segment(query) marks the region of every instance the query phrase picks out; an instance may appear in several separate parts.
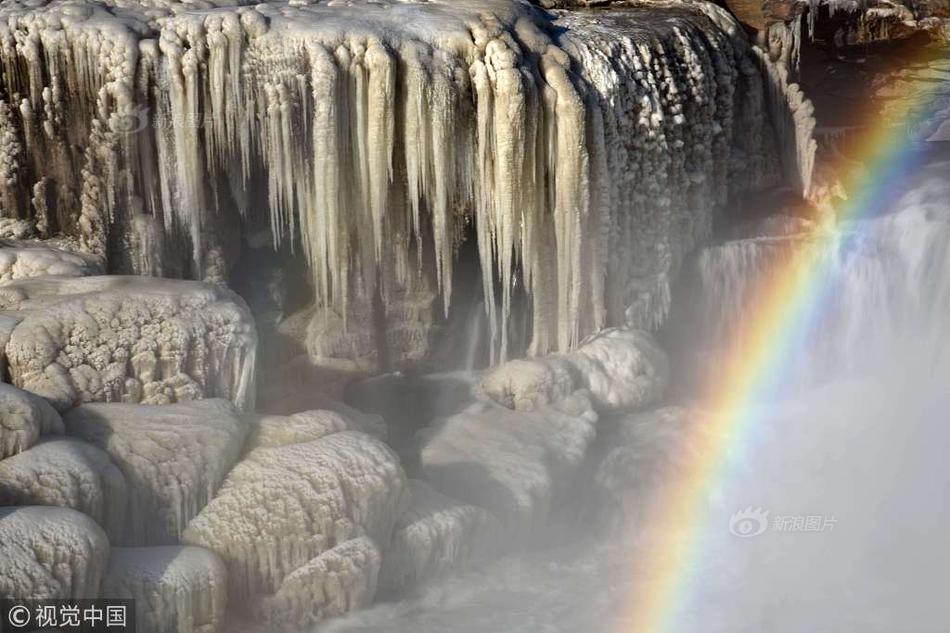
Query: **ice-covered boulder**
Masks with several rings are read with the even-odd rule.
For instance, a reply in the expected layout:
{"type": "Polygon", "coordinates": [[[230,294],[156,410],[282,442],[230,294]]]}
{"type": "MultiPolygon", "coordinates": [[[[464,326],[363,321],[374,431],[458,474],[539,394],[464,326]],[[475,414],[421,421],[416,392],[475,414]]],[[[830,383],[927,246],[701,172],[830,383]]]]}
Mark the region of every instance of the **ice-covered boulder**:
{"type": "Polygon", "coordinates": [[[546,357],[512,360],[491,370],[484,376],[480,385],[482,391],[496,402],[506,407],[518,410],[531,410],[557,401],[575,391],[577,381],[572,372],[572,366],[564,357],[556,355],[546,357]]]}
{"type": "Polygon", "coordinates": [[[253,416],[250,422],[250,436],[247,443],[247,451],[260,447],[266,448],[307,442],[319,439],[327,435],[347,430],[361,431],[382,440],[386,440],[386,426],[380,417],[371,415],[352,417],[332,410],[311,410],[292,414],[288,416],[273,415],[253,416]]]}
{"type": "Polygon", "coordinates": [[[656,402],[663,396],[669,379],[669,362],[665,353],[649,333],[638,330],[611,328],[588,338],[576,351],[566,356],[581,378],[580,386],[589,390],[597,407],[601,409],[626,409],[643,407],[656,402]]]}
{"type": "Polygon", "coordinates": [[[439,492],[423,480],[411,480],[412,503],[409,509],[397,522],[390,547],[383,563],[380,578],[380,590],[392,594],[474,562],[486,560],[499,549],[501,526],[497,518],[484,508],[458,501],[439,492]]]}
{"type": "Polygon", "coordinates": [[[87,514],[98,522],[114,542],[121,536],[124,528],[128,493],[124,476],[101,449],[68,436],[43,439],[32,448],[0,462],[0,506],[17,506],[38,505],[68,507],[87,514]]]}
{"type": "Polygon", "coordinates": [[[80,278],[48,277],[13,281],[0,286],[0,310],[14,312],[19,321],[11,331],[5,349],[13,384],[45,397],[61,411],[85,402],[117,401],[134,403],[163,404],[209,397],[225,397],[241,408],[253,402],[253,373],[256,345],[254,322],[242,299],[228,290],[206,283],[141,277],[99,276],[80,278]]]}
{"type": "Polygon", "coordinates": [[[514,411],[490,402],[477,402],[461,412],[437,422],[422,434],[421,464],[426,480],[442,492],[463,501],[489,509],[511,528],[509,535],[513,539],[543,524],[548,517],[555,497],[570,487],[595,433],[598,418],[584,392],[576,392],[556,403],[530,411],[514,411]]]}
{"type": "Polygon", "coordinates": [[[596,407],[603,410],[626,409],[646,406],[660,399],[666,388],[669,376],[669,362],[667,356],[649,333],[639,330],[611,328],[590,337],[571,353],[510,361],[487,372],[480,383],[482,392],[501,405],[518,410],[532,410],[558,400],[578,389],[588,390],[596,407]]]}
{"type": "Polygon", "coordinates": [[[267,604],[303,605],[286,617],[297,618],[296,626],[306,626],[344,603],[350,607],[363,601],[340,598],[340,581],[347,586],[374,587],[378,565],[365,547],[355,545],[340,549],[346,542],[366,536],[382,550],[389,544],[395,519],[405,511],[408,501],[406,477],[394,453],[379,440],[358,431],[340,431],[311,442],[253,449],[231,472],[216,496],[188,526],[184,533],[184,542],[212,549],[224,559],[229,571],[229,594],[233,602],[266,617],[275,613],[267,604]],[[367,576],[361,580],[353,580],[352,573],[367,576]]]}
{"type": "Polygon", "coordinates": [[[70,251],[37,241],[25,241],[0,238],[0,281],[46,276],[57,276],[78,277],[102,274],[103,270],[100,259],[91,255],[70,251]]]}
{"type": "Polygon", "coordinates": [[[28,507],[0,507],[0,598],[7,599],[42,598],[58,599],[73,598],[92,598],[97,596],[101,579],[109,558],[109,541],[104,531],[89,517],[72,509],[32,506],[28,507]]]}
{"type": "Polygon", "coordinates": [[[346,541],[325,551],[291,573],[282,581],[276,593],[262,598],[255,608],[257,617],[273,629],[290,632],[298,631],[300,626],[305,626],[367,606],[371,603],[375,595],[381,557],[378,547],[371,539],[364,536],[346,541]]]}
{"type": "Polygon", "coordinates": [[[136,632],[141,633],[218,633],[221,629],[227,598],[227,583],[226,568],[218,556],[208,550],[199,547],[165,546],[164,547],[114,548],[102,583],[101,594],[103,598],[136,600],[136,632]]]}
{"type": "Polygon", "coordinates": [[[0,383],[0,460],[16,454],[29,448],[44,434],[58,434],[63,432],[63,426],[60,416],[52,406],[42,398],[6,383],[0,383]]]}
{"type": "Polygon", "coordinates": [[[246,433],[246,426],[230,402],[218,398],[163,406],[96,403],[81,406],[68,412],[64,418],[67,432],[97,446],[106,451],[125,476],[129,491],[128,521],[122,544],[147,545],[175,544],[187,524],[210,500],[241,453],[246,433]]]}
{"type": "Polygon", "coordinates": [[[608,521],[628,526],[635,524],[652,505],[669,502],[664,493],[666,484],[677,479],[708,447],[708,430],[704,423],[705,419],[699,412],[676,406],[672,406],[645,413],[627,415],[619,420],[616,428],[604,442],[610,447],[595,475],[595,482],[600,496],[598,509],[608,521]]]}

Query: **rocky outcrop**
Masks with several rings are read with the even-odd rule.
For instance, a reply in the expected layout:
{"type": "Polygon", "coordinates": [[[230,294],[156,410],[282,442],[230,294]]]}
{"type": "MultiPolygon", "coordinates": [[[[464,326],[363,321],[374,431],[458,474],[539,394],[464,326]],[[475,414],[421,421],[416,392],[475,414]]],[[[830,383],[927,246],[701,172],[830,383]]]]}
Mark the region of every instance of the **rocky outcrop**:
{"type": "Polygon", "coordinates": [[[103,527],[112,541],[118,541],[124,532],[128,494],[125,478],[106,453],[92,445],[70,438],[48,438],[16,456],[0,461],[0,506],[18,506],[41,505],[71,508],[88,515],[103,527]]]}
{"type": "Polygon", "coordinates": [[[60,416],[52,406],[42,398],[16,388],[6,383],[0,383],[0,460],[11,456],[28,449],[38,440],[41,435],[63,433],[63,427],[60,416]]]}
{"type": "Polygon", "coordinates": [[[511,361],[489,371],[482,379],[481,390],[500,405],[519,410],[531,410],[559,400],[578,389],[588,390],[596,407],[605,410],[639,408],[657,401],[663,396],[669,377],[669,360],[650,334],[638,330],[608,329],[591,337],[572,353],[511,361]]]}
{"type": "Polygon", "coordinates": [[[390,547],[384,559],[380,576],[380,590],[390,594],[403,592],[417,584],[431,580],[442,574],[463,568],[468,564],[488,560],[492,555],[501,550],[500,543],[502,536],[501,525],[497,518],[484,508],[458,501],[439,492],[423,480],[410,480],[412,502],[409,509],[397,522],[390,547]]]}
{"type": "Polygon", "coordinates": [[[505,523],[507,541],[513,542],[545,524],[556,498],[570,488],[594,436],[597,419],[586,394],[578,392],[552,405],[537,408],[532,411],[513,411],[490,402],[476,402],[462,412],[438,421],[422,435],[421,466],[426,480],[441,492],[457,499],[488,509],[505,523]]]}
{"type": "Polygon", "coordinates": [[[343,542],[325,551],[304,565],[296,569],[285,578],[274,595],[263,597],[257,606],[256,615],[273,629],[290,633],[298,630],[302,623],[313,624],[327,618],[341,615],[369,605],[375,595],[381,557],[377,545],[368,537],[360,537],[343,542]]]}
{"type": "Polygon", "coordinates": [[[379,552],[388,546],[395,520],[405,511],[408,502],[406,478],[395,455],[383,444],[367,434],[343,430],[310,442],[255,449],[231,471],[216,497],[189,525],[184,534],[184,542],[209,548],[221,556],[228,568],[230,597],[236,605],[280,626],[308,626],[322,617],[363,603],[372,596],[378,570],[379,552]]]}
{"type": "Polygon", "coordinates": [[[214,633],[223,632],[222,626],[227,600],[226,568],[220,558],[208,550],[196,547],[166,546],[168,547],[114,548],[102,583],[101,596],[105,598],[135,600],[136,614],[135,626],[138,633],[214,633]]]}
{"type": "Polygon", "coordinates": [[[250,436],[245,449],[249,451],[258,448],[270,448],[313,441],[328,435],[346,430],[361,431],[385,441],[387,433],[385,423],[377,416],[348,416],[335,411],[325,410],[311,410],[292,414],[288,416],[270,415],[252,417],[250,424],[250,436]]]}
{"type": "Polygon", "coordinates": [[[100,259],[94,256],[70,251],[40,242],[5,239],[0,238],[0,281],[46,276],[56,276],[77,277],[101,274],[103,271],[100,259]]]}
{"type": "Polygon", "coordinates": [[[101,579],[109,557],[109,544],[106,534],[91,518],[70,508],[34,507],[0,507],[0,598],[10,599],[41,598],[61,599],[72,598],[92,598],[97,596],[101,579]]]}
{"type": "Polygon", "coordinates": [[[61,411],[84,402],[120,402],[162,404],[211,397],[225,397],[240,407],[253,405],[256,336],[252,318],[241,299],[226,289],[203,283],[138,277],[104,276],[72,279],[56,277],[29,279],[6,283],[0,290],[0,311],[15,312],[16,323],[11,329],[5,349],[13,384],[46,398],[61,411]]]}
{"type": "Polygon", "coordinates": [[[223,400],[206,400],[180,404],[160,406],[97,403],[81,406],[69,412],[64,419],[67,432],[97,446],[109,454],[125,477],[129,492],[128,520],[122,544],[143,545],[164,545],[177,543],[186,525],[211,499],[240,455],[246,434],[246,426],[230,403],[223,400]]]}
{"type": "Polygon", "coordinates": [[[599,506],[594,509],[595,516],[601,517],[608,523],[629,527],[636,525],[651,508],[661,507],[668,499],[664,495],[667,484],[673,482],[707,451],[711,431],[705,424],[705,418],[699,412],[680,407],[668,407],[649,412],[626,415],[619,420],[616,428],[604,442],[610,447],[595,475],[599,506]]]}

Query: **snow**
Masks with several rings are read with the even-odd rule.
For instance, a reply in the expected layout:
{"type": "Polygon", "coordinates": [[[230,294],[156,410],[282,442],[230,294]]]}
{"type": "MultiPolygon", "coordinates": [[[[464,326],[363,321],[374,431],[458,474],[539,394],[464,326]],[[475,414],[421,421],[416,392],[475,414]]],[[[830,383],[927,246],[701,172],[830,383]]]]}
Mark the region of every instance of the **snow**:
{"type": "Polygon", "coordinates": [[[228,566],[229,594],[233,603],[269,621],[279,617],[283,625],[305,626],[324,615],[359,606],[373,597],[380,554],[389,543],[395,519],[404,512],[409,501],[406,479],[396,456],[383,444],[367,434],[343,430],[309,442],[253,450],[230,473],[216,496],[188,526],[183,538],[186,543],[203,546],[219,554],[228,566]]]}
{"type": "Polygon", "coordinates": [[[208,550],[196,547],[164,546],[165,547],[114,548],[102,584],[101,597],[108,599],[135,599],[136,615],[135,626],[138,633],[218,633],[221,629],[227,598],[226,568],[220,558],[208,550]]]}
{"type": "Polygon", "coordinates": [[[42,599],[93,598],[97,596],[100,582],[109,557],[109,542],[104,532],[90,517],[70,509],[34,506],[21,507],[0,507],[0,599],[42,599]]]}
{"type": "Polygon", "coordinates": [[[47,401],[33,394],[18,389],[6,383],[0,383],[0,460],[14,455],[28,449],[37,442],[41,435],[63,433],[63,426],[59,415],[47,401]]]}
{"type": "Polygon", "coordinates": [[[48,438],[16,456],[0,461],[0,506],[44,505],[72,508],[93,518],[106,532],[112,541],[118,540],[124,532],[128,495],[125,478],[106,453],[92,445],[69,438],[48,438]]]}
{"type": "Polygon", "coordinates": [[[75,253],[39,242],[5,239],[0,239],[0,281],[51,275],[82,276],[102,274],[101,262],[96,258],[85,254],[75,253]]]}
{"type": "Polygon", "coordinates": [[[397,522],[388,554],[383,561],[380,577],[380,592],[402,593],[419,583],[432,581],[442,575],[488,559],[501,549],[501,525],[497,518],[484,508],[458,501],[440,493],[424,480],[409,480],[413,503],[397,522]]]}
{"type": "Polygon", "coordinates": [[[128,519],[124,536],[118,544],[135,545],[165,545],[177,543],[186,525],[210,501],[241,453],[247,429],[231,404],[223,400],[204,400],[163,406],[93,403],[74,408],[64,416],[67,433],[93,444],[106,451],[125,476],[129,492],[128,519]]]}
{"type": "Polygon", "coordinates": [[[589,337],[572,353],[561,355],[553,355],[510,361],[492,369],[483,376],[480,386],[483,393],[496,402],[510,408],[529,411],[557,401],[579,389],[587,390],[592,401],[599,410],[631,409],[646,406],[655,402],[663,396],[669,380],[669,362],[666,355],[648,332],[618,328],[609,328],[589,337]]]}
{"type": "Polygon", "coordinates": [[[61,411],[84,402],[114,401],[157,404],[217,396],[229,398],[240,408],[253,405],[256,334],[251,316],[242,299],[228,290],[205,283],[139,277],[99,276],[79,278],[45,277],[6,282],[0,289],[0,309],[20,320],[11,331],[5,349],[13,384],[46,398],[61,411]]]}
{"type": "Polygon", "coordinates": [[[570,488],[596,431],[597,416],[584,392],[577,392],[551,405],[528,411],[512,411],[491,402],[476,402],[461,412],[437,421],[422,433],[420,461],[425,480],[443,494],[489,510],[502,520],[509,543],[515,543],[546,523],[558,497],[570,488]]]}

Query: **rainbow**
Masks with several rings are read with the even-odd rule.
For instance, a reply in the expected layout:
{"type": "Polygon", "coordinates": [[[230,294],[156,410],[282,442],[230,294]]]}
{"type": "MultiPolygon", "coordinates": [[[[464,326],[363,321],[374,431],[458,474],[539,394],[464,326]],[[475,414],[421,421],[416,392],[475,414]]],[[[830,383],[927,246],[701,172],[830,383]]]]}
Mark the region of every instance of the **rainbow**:
{"type": "MultiPolygon", "coordinates": [[[[631,597],[621,621],[623,633],[677,633],[677,610],[689,602],[704,553],[702,535],[707,524],[706,507],[711,493],[730,478],[738,448],[749,444],[761,419],[759,404],[768,402],[780,393],[780,381],[787,378],[795,344],[815,323],[834,288],[828,283],[828,259],[805,254],[791,258],[761,282],[748,309],[752,317],[744,328],[744,345],[726,359],[714,378],[705,385],[705,414],[692,431],[696,457],[677,473],[654,508],[649,508],[640,530],[649,536],[648,546],[639,548],[640,555],[630,582],[631,597]]],[[[930,106],[937,95],[934,87],[924,87],[909,97],[917,117],[897,127],[886,124],[876,112],[855,119],[863,123],[854,154],[864,166],[860,173],[845,179],[845,191],[860,192],[836,211],[837,224],[874,216],[887,209],[910,172],[920,163],[920,144],[909,141],[908,129],[915,129],[933,110],[930,106]]],[[[835,248],[842,234],[829,229],[819,234],[817,247],[835,248]]]]}

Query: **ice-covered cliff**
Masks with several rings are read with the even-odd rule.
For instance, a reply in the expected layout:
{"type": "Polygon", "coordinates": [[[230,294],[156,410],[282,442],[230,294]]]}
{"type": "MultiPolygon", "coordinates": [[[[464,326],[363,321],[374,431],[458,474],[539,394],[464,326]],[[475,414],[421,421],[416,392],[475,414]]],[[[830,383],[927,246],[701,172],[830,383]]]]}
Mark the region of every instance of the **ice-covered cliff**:
{"type": "Polygon", "coordinates": [[[520,0],[266,2],[133,0],[9,1],[0,10],[0,215],[34,220],[39,233],[77,235],[87,251],[108,256],[112,270],[223,279],[235,258],[242,236],[268,227],[274,246],[301,253],[311,274],[316,303],[347,315],[349,305],[390,296],[431,272],[447,314],[453,287],[453,265],[462,239],[475,237],[495,348],[504,349],[513,292],[531,297],[532,351],[564,350],[605,324],[657,325],[669,309],[669,284],[682,256],[710,231],[713,211],[731,192],[759,185],[776,174],[765,102],[767,76],[734,20],[712,4],[702,3],[551,16],[520,0]]]}

